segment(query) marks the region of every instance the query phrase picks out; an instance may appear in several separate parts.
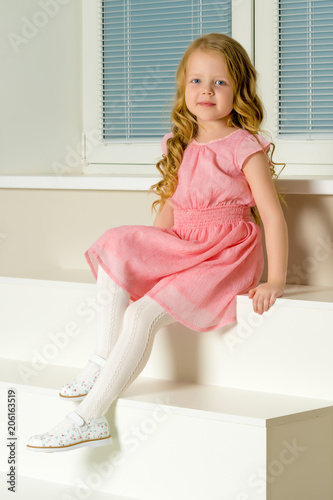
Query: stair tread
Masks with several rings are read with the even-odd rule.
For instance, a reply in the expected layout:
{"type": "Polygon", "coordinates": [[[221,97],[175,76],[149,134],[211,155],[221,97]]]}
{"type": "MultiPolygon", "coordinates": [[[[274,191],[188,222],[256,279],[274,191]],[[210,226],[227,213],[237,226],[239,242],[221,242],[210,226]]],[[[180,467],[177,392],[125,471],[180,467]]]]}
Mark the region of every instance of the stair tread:
{"type": "MultiPolygon", "coordinates": [[[[233,388],[173,381],[140,376],[121,396],[118,401],[119,405],[148,407],[160,404],[171,407],[174,413],[259,426],[266,426],[279,425],[288,422],[310,418],[328,413],[333,415],[333,401],[274,393],[260,392],[233,388]]],[[[32,378],[29,385],[23,385],[17,367],[31,367],[30,363],[18,360],[0,359],[1,372],[0,377],[0,383],[9,387],[15,387],[19,390],[53,394],[56,398],[60,386],[74,378],[77,372],[76,368],[64,366],[49,365],[41,372],[32,378]]]]}
{"type": "MultiPolygon", "coordinates": [[[[286,284],[284,296],[277,299],[277,304],[287,303],[290,301],[303,301],[306,303],[311,302],[318,303],[316,302],[326,303],[333,308],[333,286],[306,285],[292,284],[286,284]]],[[[4,286],[8,285],[17,286],[31,286],[53,288],[93,289],[96,287],[96,283],[92,281],[91,277],[87,271],[78,271],[77,273],[78,281],[53,280],[31,279],[22,278],[0,277],[0,285],[4,286]]],[[[239,301],[243,301],[248,299],[247,294],[237,296],[239,301]]]]}
{"type": "MultiPolygon", "coordinates": [[[[287,284],[285,288],[284,295],[276,300],[276,305],[286,305],[293,306],[297,300],[298,307],[303,302],[304,307],[308,307],[310,302],[312,302],[314,307],[324,305],[333,310],[333,287],[329,286],[313,286],[307,285],[287,284]]],[[[239,302],[250,300],[246,294],[237,296],[239,302]]]]}
{"type": "MultiPolygon", "coordinates": [[[[77,498],[90,498],[92,490],[87,487],[87,493],[84,497],[84,491],[81,487],[79,496],[77,496],[77,488],[74,486],[47,481],[37,478],[23,476],[19,476],[16,481],[15,500],[34,500],[43,498],[47,498],[47,500],[58,500],[62,498],[72,498],[73,500],[77,498]]],[[[93,500],[137,500],[137,499],[111,494],[101,492],[94,490],[93,495],[93,500]]],[[[5,496],[1,498],[12,498],[12,492],[5,492],[5,496]]]]}

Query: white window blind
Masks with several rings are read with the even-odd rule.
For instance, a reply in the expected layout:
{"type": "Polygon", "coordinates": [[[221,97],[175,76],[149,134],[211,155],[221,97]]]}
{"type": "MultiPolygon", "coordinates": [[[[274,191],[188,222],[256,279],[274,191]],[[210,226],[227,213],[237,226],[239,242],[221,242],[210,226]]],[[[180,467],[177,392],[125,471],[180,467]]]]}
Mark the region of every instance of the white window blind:
{"type": "Polygon", "coordinates": [[[279,0],[279,133],[284,134],[294,134],[308,138],[324,138],[333,134],[333,0],[279,0]]]}
{"type": "Polygon", "coordinates": [[[175,87],[175,73],[180,60],[186,48],[192,41],[203,33],[219,32],[231,35],[231,0],[165,0],[161,1],[151,0],[101,0],[102,41],[102,125],[104,142],[123,142],[160,137],[170,129],[170,114],[175,87]]]}

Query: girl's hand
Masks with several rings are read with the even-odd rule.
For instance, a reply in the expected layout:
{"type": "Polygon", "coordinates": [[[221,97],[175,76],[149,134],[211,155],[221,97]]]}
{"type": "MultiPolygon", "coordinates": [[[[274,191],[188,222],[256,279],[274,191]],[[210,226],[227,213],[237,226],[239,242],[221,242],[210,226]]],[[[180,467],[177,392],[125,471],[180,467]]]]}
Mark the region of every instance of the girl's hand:
{"type": "Polygon", "coordinates": [[[261,315],[262,313],[267,311],[275,302],[276,298],[282,296],[284,291],[284,285],[281,283],[270,282],[266,282],[259,285],[255,288],[249,291],[249,298],[253,300],[253,308],[255,312],[261,315]]]}

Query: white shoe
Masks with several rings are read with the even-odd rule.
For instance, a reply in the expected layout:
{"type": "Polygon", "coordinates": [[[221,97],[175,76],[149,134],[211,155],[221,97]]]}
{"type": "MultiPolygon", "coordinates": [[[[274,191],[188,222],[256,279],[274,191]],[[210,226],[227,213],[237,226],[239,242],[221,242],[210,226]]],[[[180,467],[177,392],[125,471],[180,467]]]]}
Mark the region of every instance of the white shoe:
{"type": "Polygon", "coordinates": [[[73,423],[73,427],[66,431],[62,431],[56,434],[51,431],[43,434],[33,436],[28,440],[27,448],[32,451],[47,452],[58,452],[71,450],[86,446],[91,447],[105,446],[111,444],[112,440],[109,425],[105,417],[86,421],[75,412],[71,412],[67,416],[73,423]]]}
{"type": "MultiPolygon", "coordinates": [[[[75,380],[61,387],[59,394],[60,397],[66,399],[74,399],[78,401],[83,400],[95,383],[98,378],[100,374],[101,370],[99,370],[94,377],[87,379],[83,381],[77,381],[75,380]]],[[[105,364],[107,360],[95,354],[91,356],[90,360],[102,368],[105,364]]]]}

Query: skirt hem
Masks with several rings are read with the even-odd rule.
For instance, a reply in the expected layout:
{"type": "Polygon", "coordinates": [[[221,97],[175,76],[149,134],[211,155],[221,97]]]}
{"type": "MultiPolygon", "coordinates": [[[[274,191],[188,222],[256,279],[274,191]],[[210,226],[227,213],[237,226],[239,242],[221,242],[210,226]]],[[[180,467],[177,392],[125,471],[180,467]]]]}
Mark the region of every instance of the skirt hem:
{"type": "MultiPolygon", "coordinates": [[[[227,324],[236,322],[236,318],[226,318],[222,320],[216,325],[205,327],[200,328],[181,318],[178,314],[173,311],[161,300],[156,298],[155,294],[149,291],[145,294],[161,306],[166,312],[170,314],[173,318],[184,326],[192,330],[203,333],[216,330],[227,324]]],[[[116,278],[110,270],[106,266],[103,261],[97,253],[92,249],[90,249],[85,252],[85,256],[88,264],[96,280],[97,280],[97,273],[94,265],[91,258],[91,254],[95,258],[98,263],[103,269],[110,277],[113,281],[130,295],[131,299],[135,301],[142,297],[132,293],[132,291],[116,278]]]]}

